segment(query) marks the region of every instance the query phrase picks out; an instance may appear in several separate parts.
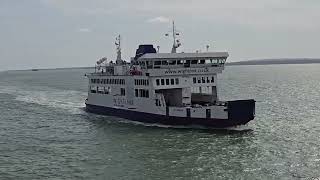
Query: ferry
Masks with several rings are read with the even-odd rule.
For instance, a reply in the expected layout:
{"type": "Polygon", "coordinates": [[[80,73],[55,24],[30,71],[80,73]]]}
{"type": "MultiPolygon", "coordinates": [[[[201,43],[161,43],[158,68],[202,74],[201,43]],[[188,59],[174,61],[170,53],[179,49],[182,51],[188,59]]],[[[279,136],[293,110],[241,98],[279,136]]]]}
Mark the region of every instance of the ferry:
{"type": "Polygon", "coordinates": [[[116,43],[117,57],[115,61],[110,61],[105,57],[97,61],[95,71],[86,75],[89,81],[88,90],[88,96],[85,101],[86,107],[86,111],[92,113],[118,117],[130,120],[151,124],[155,124],[179,126],[198,126],[214,128],[226,128],[244,125],[255,118],[255,99],[227,101],[223,101],[218,98],[217,87],[218,83],[217,75],[224,70],[225,62],[229,55],[228,52],[209,52],[207,47],[207,52],[195,52],[191,53],[177,52],[177,48],[181,47],[181,43],[178,37],[180,33],[176,31],[173,23],[172,35],[173,43],[171,53],[159,53],[159,45],[156,50],[154,46],[149,44],[139,45],[134,57],[132,57],[130,63],[122,59],[121,54],[121,39],[120,34],[116,39],[116,43]]]}

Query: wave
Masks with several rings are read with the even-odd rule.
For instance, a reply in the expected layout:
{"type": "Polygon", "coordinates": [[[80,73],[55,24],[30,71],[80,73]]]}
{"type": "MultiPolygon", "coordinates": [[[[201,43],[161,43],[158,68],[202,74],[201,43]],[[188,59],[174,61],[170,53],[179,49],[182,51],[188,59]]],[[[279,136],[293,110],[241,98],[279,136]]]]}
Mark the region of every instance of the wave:
{"type": "Polygon", "coordinates": [[[34,87],[27,89],[28,87],[5,86],[0,86],[0,93],[3,93],[13,95],[15,98],[15,100],[23,102],[42,105],[54,108],[63,109],[67,110],[73,114],[78,114],[83,112],[82,108],[84,107],[84,101],[87,94],[84,92],[69,90],[62,90],[46,87],[40,86],[42,87],[34,87]]]}

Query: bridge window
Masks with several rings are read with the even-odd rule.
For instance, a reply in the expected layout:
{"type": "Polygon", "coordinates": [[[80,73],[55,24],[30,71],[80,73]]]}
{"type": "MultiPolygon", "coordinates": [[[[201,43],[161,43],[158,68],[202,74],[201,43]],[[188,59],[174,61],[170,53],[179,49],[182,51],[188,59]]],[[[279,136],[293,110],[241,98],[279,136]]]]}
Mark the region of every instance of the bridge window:
{"type": "Polygon", "coordinates": [[[211,83],[214,83],[214,76],[212,76],[211,81],[211,83]]]}
{"type": "Polygon", "coordinates": [[[179,79],[177,77],[175,80],[176,85],[180,84],[179,83],[179,79]]]}
{"type": "Polygon", "coordinates": [[[212,62],[212,63],[217,64],[218,62],[218,60],[217,59],[213,59],[212,62]]]}
{"type": "Polygon", "coordinates": [[[162,65],[168,65],[168,61],[162,61],[162,65]]]}
{"type": "Polygon", "coordinates": [[[171,83],[171,85],[174,85],[174,79],[170,79],[171,83]]]}
{"type": "Polygon", "coordinates": [[[169,63],[169,65],[176,65],[176,60],[170,60],[169,63]]]}
{"type": "Polygon", "coordinates": [[[166,85],[169,85],[169,79],[166,79],[166,85]]]}
{"type": "Polygon", "coordinates": [[[146,61],[147,67],[148,69],[152,69],[153,67],[152,62],[148,61],[146,61]]]}
{"type": "Polygon", "coordinates": [[[159,86],[160,84],[160,80],[158,79],[156,79],[156,85],[159,86]]]}
{"type": "Polygon", "coordinates": [[[191,64],[198,64],[198,60],[191,60],[191,64]]]}
{"type": "Polygon", "coordinates": [[[157,66],[161,65],[161,61],[154,61],[154,65],[157,66]]]}
{"type": "Polygon", "coordinates": [[[145,62],[144,61],[140,61],[140,63],[139,63],[142,68],[145,68],[145,62]]]}
{"type": "Polygon", "coordinates": [[[165,85],[164,80],[165,79],[161,79],[161,85],[165,85]]]}
{"type": "Polygon", "coordinates": [[[205,79],[206,78],[202,77],[202,83],[205,83],[205,79]]]}
{"type": "Polygon", "coordinates": [[[205,62],[207,64],[211,64],[212,63],[212,59],[206,59],[205,62]]]}
{"type": "Polygon", "coordinates": [[[207,81],[207,83],[210,83],[209,77],[206,77],[207,81]]]}
{"type": "Polygon", "coordinates": [[[193,77],[193,82],[195,85],[197,81],[196,77],[193,77]]]}

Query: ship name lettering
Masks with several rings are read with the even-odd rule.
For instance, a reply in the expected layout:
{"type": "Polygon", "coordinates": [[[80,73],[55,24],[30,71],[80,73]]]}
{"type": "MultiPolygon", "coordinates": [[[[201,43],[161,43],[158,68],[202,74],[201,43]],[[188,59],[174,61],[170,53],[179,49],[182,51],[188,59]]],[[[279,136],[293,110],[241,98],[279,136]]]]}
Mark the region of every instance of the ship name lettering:
{"type": "Polygon", "coordinates": [[[183,74],[196,73],[200,73],[209,72],[209,69],[207,68],[204,68],[200,69],[191,69],[175,70],[167,70],[163,73],[168,74],[183,74]]]}
{"type": "Polygon", "coordinates": [[[119,99],[113,99],[114,105],[117,106],[129,105],[133,105],[133,100],[130,100],[118,98],[119,99]]]}

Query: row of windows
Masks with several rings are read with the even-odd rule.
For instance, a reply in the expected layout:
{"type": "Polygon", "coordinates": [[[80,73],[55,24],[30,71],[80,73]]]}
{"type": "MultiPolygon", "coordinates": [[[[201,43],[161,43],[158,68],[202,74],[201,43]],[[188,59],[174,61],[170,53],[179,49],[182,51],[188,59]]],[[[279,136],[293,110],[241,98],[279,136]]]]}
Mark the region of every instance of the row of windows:
{"type": "Polygon", "coordinates": [[[193,82],[194,84],[199,83],[214,83],[214,76],[210,77],[195,77],[193,78],[193,82]]]}
{"type": "Polygon", "coordinates": [[[123,85],[125,84],[125,80],[123,79],[91,79],[91,83],[102,84],[118,84],[123,85]]]}
{"type": "MultiPolygon", "coordinates": [[[[91,93],[106,94],[110,94],[111,92],[111,87],[90,87],[90,91],[91,93]]],[[[120,94],[121,96],[125,96],[126,92],[125,93],[125,88],[120,88],[120,94]]]]}
{"type": "Polygon", "coordinates": [[[135,97],[140,97],[149,98],[149,90],[143,89],[135,89],[135,97]]]}
{"type": "Polygon", "coordinates": [[[91,87],[90,90],[91,93],[108,94],[112,93],[111,92],[111,87],[91,87]]]}
{"type": "Polygon", "coordinates": [[[149,80],[145,79],[135,79],[134,83],[135,82],[134,84],[137,85],[143,85],[148,86],[149,84],[149,80]]]}
{"type": "Polygon", "coordinates": [[[164,66],[171,65],[179,65],[202,64],[224,64],[226,60],[226,58],[213,58],[215,59],[210,59],[192,60],[171,60],[153,61],[139,61],[138,64],[143,67],[146,66],[150,67],[155,66],[166,65],[164,66]]]}
{"type": "Polygon", "coordinates": [[[178,85],[179,83],[179,78],[174,78],[176,79],[170,78],[172,79],[156,79],[156,85],[159,86],[160,84],[163,85],[178,85]]]}

